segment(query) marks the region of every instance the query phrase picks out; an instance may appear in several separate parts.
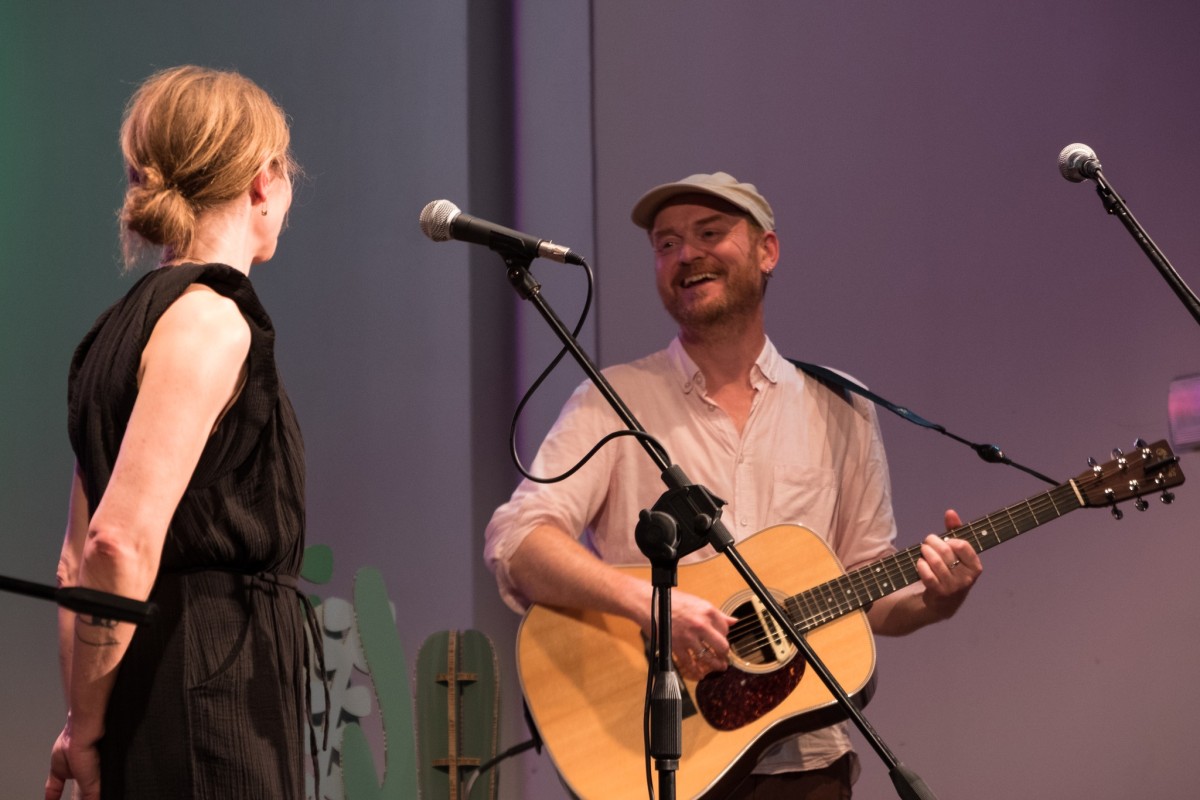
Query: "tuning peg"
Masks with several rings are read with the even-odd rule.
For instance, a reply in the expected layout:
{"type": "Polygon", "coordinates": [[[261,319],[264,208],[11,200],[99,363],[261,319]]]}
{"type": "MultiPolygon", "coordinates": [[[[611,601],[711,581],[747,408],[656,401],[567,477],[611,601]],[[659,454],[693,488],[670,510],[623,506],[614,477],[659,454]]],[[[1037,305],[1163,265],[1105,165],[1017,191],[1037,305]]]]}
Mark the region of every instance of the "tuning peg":
{"type": "Polygon", "coordinates": [[[1147,448],[1148,444],[1143,438],[1139,437],[1135,440],[1135,447],[1143,450],[1147,448]]]}
{"type": "MultiPolygon", "coordinates": [[[[1161,492],[1160,499],[1163,504],[1171,504],[1175,499],[1175,494],[1164,487],[1161,492]]],[[[1154,480],[1155,484],[1161,486],[1165,483],[1165,477],[1160,473],[1154,480]]]]}
{"type": "Polygon", "coordinates": [[[1101,467],[1094,457],[1088,457],[1087,462],[1092,471],[1095,475],[1099,476],[1102,471],[1101,467]]]}
{"type": "Polygon", "coordinates": [[[1116,461],[1118,468],[1123,471],[1127,468],[1127,460],[1125,459],[1123,451],[1119,448],[1113,448],[1112,452],[1112,456],[1116,461]]]}
{"type": "Polygon", "coordinates": [[[1148,502],[1142,497],[1138,497],[1134,503],[1136,509],[1140,512],[1144,512],[1148,507],[1148,502]]]}
{"type": "Polygon", "coordinates": [[[1104,492],[1106,498],[1109,504],[1111,504],[1111,513],[1114,519],[1121,520],[1124,515],[1117,505],[1116,494],[1112,488],[1107,488],[1104,492]]]}

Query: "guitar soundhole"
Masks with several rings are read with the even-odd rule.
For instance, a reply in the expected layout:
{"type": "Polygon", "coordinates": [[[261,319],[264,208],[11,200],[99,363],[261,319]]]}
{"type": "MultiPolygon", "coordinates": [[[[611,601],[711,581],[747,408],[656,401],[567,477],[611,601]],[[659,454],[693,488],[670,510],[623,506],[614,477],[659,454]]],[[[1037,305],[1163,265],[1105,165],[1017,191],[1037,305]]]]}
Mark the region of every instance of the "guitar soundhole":
{"type": "MultiPolygon", "coordinates": [[[[747,590],[736,595],[724,604],[722,610],[738,620],[731,624],[728,633],[731,662],[748,672],[755,673],[774,671],[793,657],[798,651],[785,634],[759,605],[757,599],[747,590]]],[[[777,599],[782,599],[780,592],[772,590],[777,599]]]]}
{"type": "Polygon", "coordinates": [[[701,714],[708,723],[718,730],[734,730],[762,717],[783,702],[799,684],[806,664],[803,659],[795,657],[797,650],[771,622],[758,613],[749,593],[742,593],[725,604],[724,611],[739,620],[730,626],[729,636],[731,665],[725,671],[709,674],[696,685],[696,701],[701,714]]]}

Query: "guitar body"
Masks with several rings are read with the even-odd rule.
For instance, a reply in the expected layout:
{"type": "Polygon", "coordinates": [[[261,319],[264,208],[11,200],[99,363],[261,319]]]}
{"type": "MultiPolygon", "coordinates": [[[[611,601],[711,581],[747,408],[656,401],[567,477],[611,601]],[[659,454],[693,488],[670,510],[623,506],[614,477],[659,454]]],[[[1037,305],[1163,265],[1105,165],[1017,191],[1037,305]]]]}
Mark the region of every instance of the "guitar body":
{"type": "MultiPolygon", "coordinates": [[[[591,611],[535,606],[527,613],[517,637],[518,670],[531,715],[557,769],[572,792],[585,800],[645,797],[646,791],[643,715],[649,661],[642,630],[626,618],[591,611]]],[[[735,655],[730,669],[697,682],[685,682],[685,714],[682,725],[682,754],[676,778],[677,797],[696,798],[713,791],[727,791],[748,774],[762,750],[783,736],[828,725],[845,717],[826,688],[790,645],[782,660],[752,652],[746,660],[735,655]]],[[[781,599],[841,576],[844,570],[828,546],[810,530],[791,524],[767,528],[738,544],[738,551],[771,592],[781,599]]],[[[865,613],[856,610],[808,633],[807,640],[845,690],[863,705],[873,689],[874,643],[865,613]]],[[[678,568],[679,590],[694,594],[740,617],[746,616],[751,598],[745,583],[723,556],[678,568]]],[[[622,571],[650,580],[650,567],[621,567],[622,571]]]]}

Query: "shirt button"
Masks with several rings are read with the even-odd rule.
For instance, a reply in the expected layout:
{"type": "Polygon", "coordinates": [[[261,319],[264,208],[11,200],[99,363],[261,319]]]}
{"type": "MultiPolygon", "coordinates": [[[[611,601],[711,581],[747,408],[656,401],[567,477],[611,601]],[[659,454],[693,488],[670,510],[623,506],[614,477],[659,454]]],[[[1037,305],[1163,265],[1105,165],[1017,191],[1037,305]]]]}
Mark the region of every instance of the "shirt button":
{"type": "Polygon", "coordinates": [[[745,527],[748,525],[748,521],[746,518],[742,518],[739,522],[740,526],[745,527]]]}

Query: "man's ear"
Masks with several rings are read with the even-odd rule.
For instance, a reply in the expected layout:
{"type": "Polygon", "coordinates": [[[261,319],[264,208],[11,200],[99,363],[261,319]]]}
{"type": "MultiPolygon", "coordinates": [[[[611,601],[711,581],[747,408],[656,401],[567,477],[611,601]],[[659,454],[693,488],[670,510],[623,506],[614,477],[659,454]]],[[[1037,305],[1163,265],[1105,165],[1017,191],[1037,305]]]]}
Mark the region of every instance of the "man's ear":
{"type": "Polygon", "coordinates": [[[760,238],[758,245],[761,257],[760,266],[763,271],[769,273],[774,270],[778,262],[780,253],[778,237],[774,231],[765,231],[760,238]]]}

